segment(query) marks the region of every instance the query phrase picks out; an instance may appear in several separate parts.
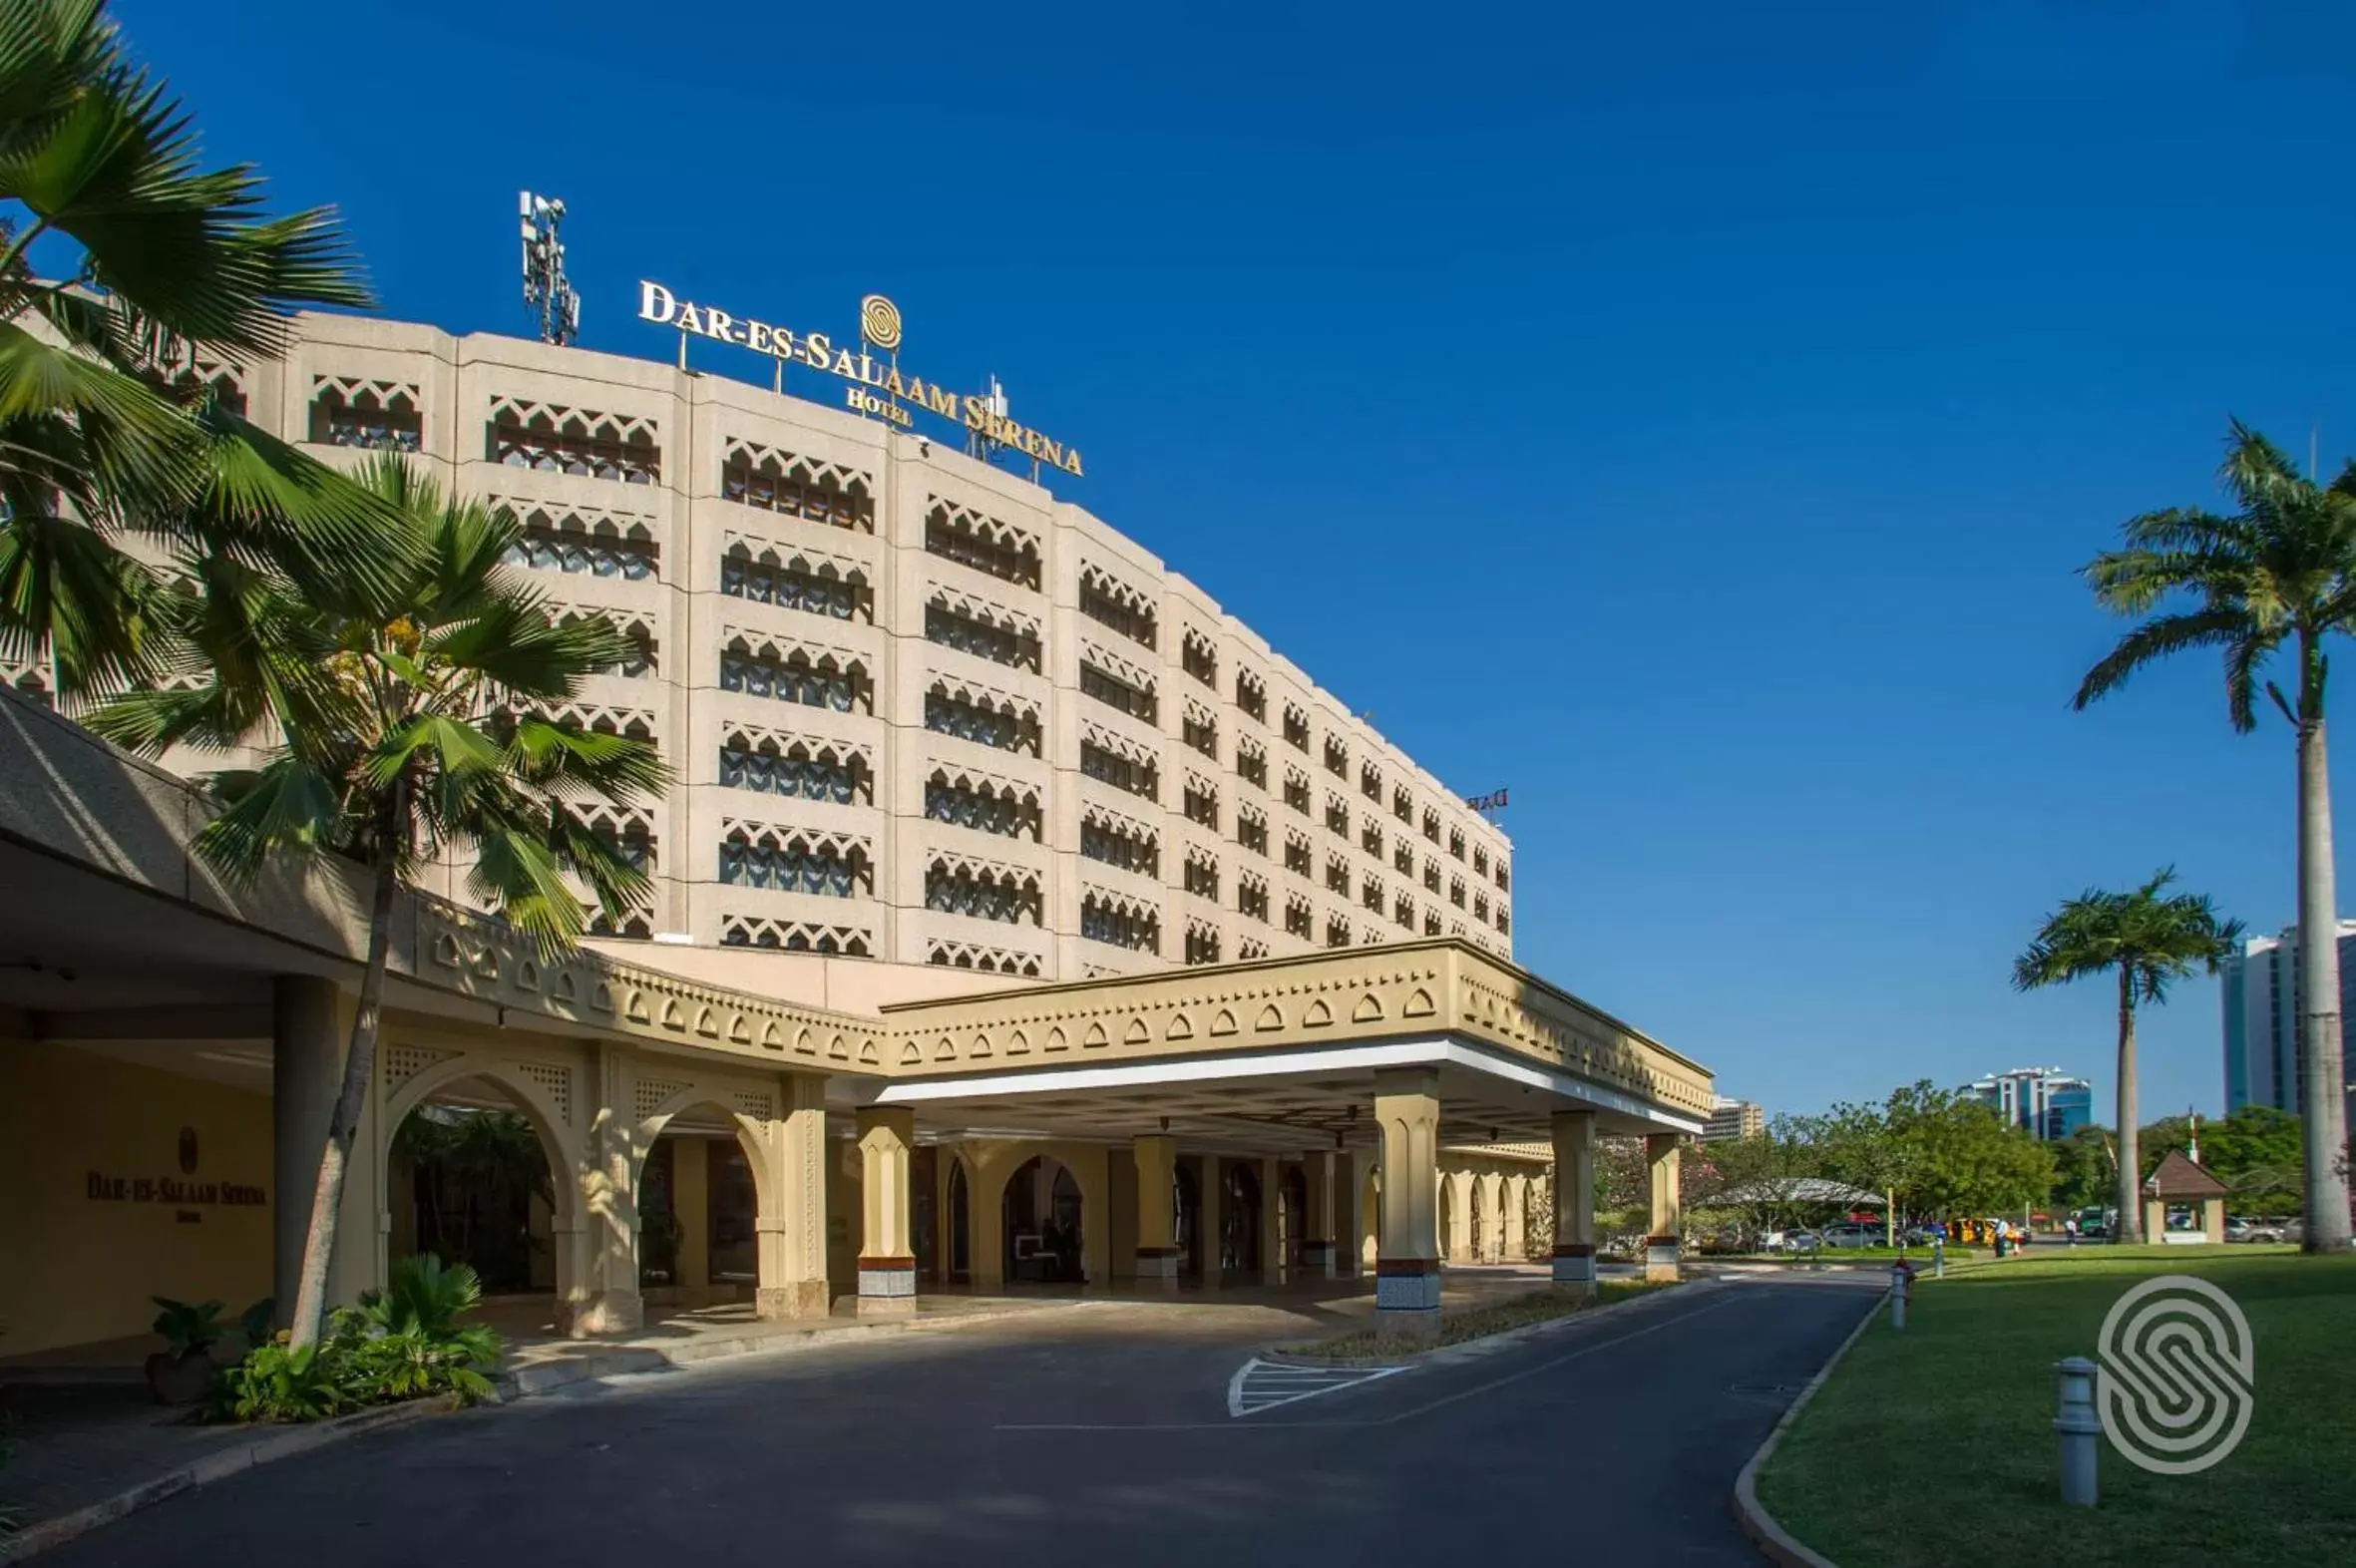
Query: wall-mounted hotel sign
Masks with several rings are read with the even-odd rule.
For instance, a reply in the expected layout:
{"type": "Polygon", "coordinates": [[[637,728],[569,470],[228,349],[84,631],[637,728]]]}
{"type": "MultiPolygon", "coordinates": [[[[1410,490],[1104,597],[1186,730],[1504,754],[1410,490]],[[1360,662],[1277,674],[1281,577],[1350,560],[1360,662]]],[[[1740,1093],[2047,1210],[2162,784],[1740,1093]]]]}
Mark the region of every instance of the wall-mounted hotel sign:
{"type": "Polygon", "coordinates": [[[856,352],[819,332],[803,333],[680,298],[659,283],[641,280],[639,319],[686,333],[728,343],[771,356],[780,370],[790,362],[822,370],[847,382],[846,403],[854,411],[912,429],[917,411],[956,423],[983,442],[1021,452],[1036,461],[1080,477],[1083,473],[1080,451],[1005,418],[1003,393],[962,394],[900,370],[896,358],[903,327],[896,307],[881,295],[868,295],[861,303],[860,346],[856,352]],[[869,352],[872,346],[890,357],[879,358],[869,352]]]}

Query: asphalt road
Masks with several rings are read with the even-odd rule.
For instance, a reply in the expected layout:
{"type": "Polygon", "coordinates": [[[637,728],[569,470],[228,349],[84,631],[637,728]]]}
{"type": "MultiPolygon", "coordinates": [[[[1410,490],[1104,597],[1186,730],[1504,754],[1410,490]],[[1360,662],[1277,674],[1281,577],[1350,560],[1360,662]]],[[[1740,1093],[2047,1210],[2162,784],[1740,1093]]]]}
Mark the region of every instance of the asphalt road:
{"type": "Polygon", "coordinates": [[[49,1568],[196,1564],[263,1568],[452,1568],[543,1563],[865,1562],[1231,1564],[1324,1561],[1549,1563],[1593,1551],[1634,1563],[1758,1563],[1727,1506],[1735,1472],[1872,1300],[1856,1281],[1836,1277],[1719,1283],[1655,1297],[1500,1348],[1463,1348],[1406,1372],[1235,1417],[1229,1385],[1255,1346],[1285,1335],[1285,1315],[1248,1306],[1091,1306],[976,1327],[634,1377],[354,1440],[239,1476],[108,1526],[40,1559],[49,1568]]]}

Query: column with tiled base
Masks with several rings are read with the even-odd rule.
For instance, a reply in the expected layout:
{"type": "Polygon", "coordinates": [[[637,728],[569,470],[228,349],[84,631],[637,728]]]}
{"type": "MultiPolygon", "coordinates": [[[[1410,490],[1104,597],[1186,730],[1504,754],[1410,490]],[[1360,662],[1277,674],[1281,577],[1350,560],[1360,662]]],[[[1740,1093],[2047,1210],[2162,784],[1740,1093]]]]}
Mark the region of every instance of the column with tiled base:
{"type": "Polygon", "coordinates": [[[1436,1156],[1439,1115],[1436,1072],[1426,1067],[1379,1070],[1375,1075],[1374,1111],[1381,1142],[1383,1183],[1376,1285],[1376,1329],[1381,1335],[1423,1340],[1436,1338],[1439,1326],[1440,1278],[1435,1217],[1436,1156]]]}
{"type": "Polygon", "coordinates": [[[1551,1259],[1553,1283],[1567,1291],[1592,1296],[1596,1288],[1595,1248],[1593,1242],[1593,1185],[1595,1115],[1587,1110],[1556,1110],[1552,1115],[1554,1232],[1551,1259]]]}
{"type": "Polygon", "coordinates": [[[1680,1154],[1682,1135],[1674,1133],[1649,1134],[1646,1140],[1650,1194],[1650,1223],[1646,1246],[1646,1280],[1659,1282],[1674,1281],[1680,1277],[1681,1225],[1680,1154]]]}
{"type": "Polygon", "coordinates": [[[903,1107],[868,1106],[857,1111],[857,1131],[861,1162],[862,1230],[857,1283],[857,1311],[861,1317],[906,1316],[914,1311],[916,1294],[911,1215],[911,1154],[914,1138],[913,1110],[903,1107]]]}
{"type": "Polygon", "coordinates": [[[1175,1289],[1178,1281],[1179,1251],[1174,1233],[1176,1141],[1167,1134],[1138,1136],[1133,1141],[1133,1156],[1136,1170],[1137,1212],[1134,1274],[1141,1289],[1175,1289]]]}

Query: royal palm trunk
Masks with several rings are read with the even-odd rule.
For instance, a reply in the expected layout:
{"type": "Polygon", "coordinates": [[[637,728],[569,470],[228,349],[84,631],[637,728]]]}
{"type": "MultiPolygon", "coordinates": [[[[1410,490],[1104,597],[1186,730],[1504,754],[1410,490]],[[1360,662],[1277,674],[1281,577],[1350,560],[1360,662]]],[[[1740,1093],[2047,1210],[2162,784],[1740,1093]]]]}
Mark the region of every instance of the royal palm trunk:
{"type": "Polygon", "coordinates": [[[2134,1244],[2143,1240],[2140,1200],[2140,1164],[2136,1051],[2135,973],[2133,964],[2121,964],[2119,972],[2119,1025],[2117,1079],[2118,1142],[2116,1184],[2119,1217],[2113,1233],[2120,1244],[2134,1244]]]}
{"type": "Polygon", "coordinates": [[[2310,1252],[2345,1251],[2350,1241],[2349,1187],[2346,1163],[2347,1137],[2334,867],[2321,670],[2313,647],[2301,648],[2310,676],[2303,684],[2298,749],[2300,1006],[2304,1032],[2301,1071],[2305,1212],[2303,1248],[2310,1252]]]}

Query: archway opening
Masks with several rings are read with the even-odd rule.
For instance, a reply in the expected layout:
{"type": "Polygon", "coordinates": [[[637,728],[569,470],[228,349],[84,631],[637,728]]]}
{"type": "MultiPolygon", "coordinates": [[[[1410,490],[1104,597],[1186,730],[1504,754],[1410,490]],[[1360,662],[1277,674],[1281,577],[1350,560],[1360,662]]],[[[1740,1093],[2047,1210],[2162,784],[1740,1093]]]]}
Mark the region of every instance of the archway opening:
{"type": "Polygon", "coordinates": [[[694,1105],[668,1117],[649,1149],[641,1169],[638,1194],[640,1288],[648,1307],[698,1308],[716,1303],[753,1300],[759,1284],[758,1197],[752,1165],[734,1116],[715,1105],[694,1105]]]}
{"type": "Polygon", "coordinates": [[[947,1270],[950,1284],[970,1284],[973,1276],[972,1245],[972,1205],[970,1184],[965,1160],[953,1156],[948,1181],[947,1270]]]}
{"type": "Polygon", "coordinates": [[[1489,1212],[1486,1180],[1478,1175],[1469,1175],[1462,1178],[1469,1188],[1469,1238],[1472,1263],[1483,1264],[1493,1261],[1495,1256],[1495,1238],[1492,1233],[1493,1219],[1489,1212]]]}
{"type": "Polygon", "coordinates": [[[555,1182],[563,1161],[517,1098],[495,1079],[468,1076],[444,1084],[404,1114],[388,1145],[385,1167],[386,1256],[388,1263],[428,1254],[475,1269],[487,1297],[519,1297],[554,1292],[559,1284],[555,1222],[564,1196],[555,1182]]]}
{"type": "Polygon", "coordinates": [[[1250,1163],[1238,1160],[1227,1164],[1222,1202],[1222,1222],[1221,1269],[1255,1275],[1261,1268],[1262,1187],[1258,1176],[1250,1163]]]}
{"type": "Polygon", "coordinates": [[[1436,1177],[1435,1198],[1435,1211],[1437,1251],[1441,1260],[1453,1260],[1455,1256],[1455,1239],[1453,1178],[1445,1174],[1436,1177]]]}
{"type": "Polygon", "coordinates": [[[1008,1178],[1001,1201],[1002,1277],[1007,1283],[1084,1284],[1086,1280],[1083,1252],[1081,1187],[1069,1168],[1052,1156],[1040,1155],[1023,1162],[1008,1178]]]}
{"type": "Polygon", "coordinates": [[[1199,1178],[1191,1167],[1182,1163],[1174,1169],[1172,1187],[1173,1219],[1172,1232],[1173,1244],[1178,1250],[1178,1272],[1183,1277],[1200,1275],[1203,1258],[1200,1242],[1201,1206],[1199,1178]]]}

